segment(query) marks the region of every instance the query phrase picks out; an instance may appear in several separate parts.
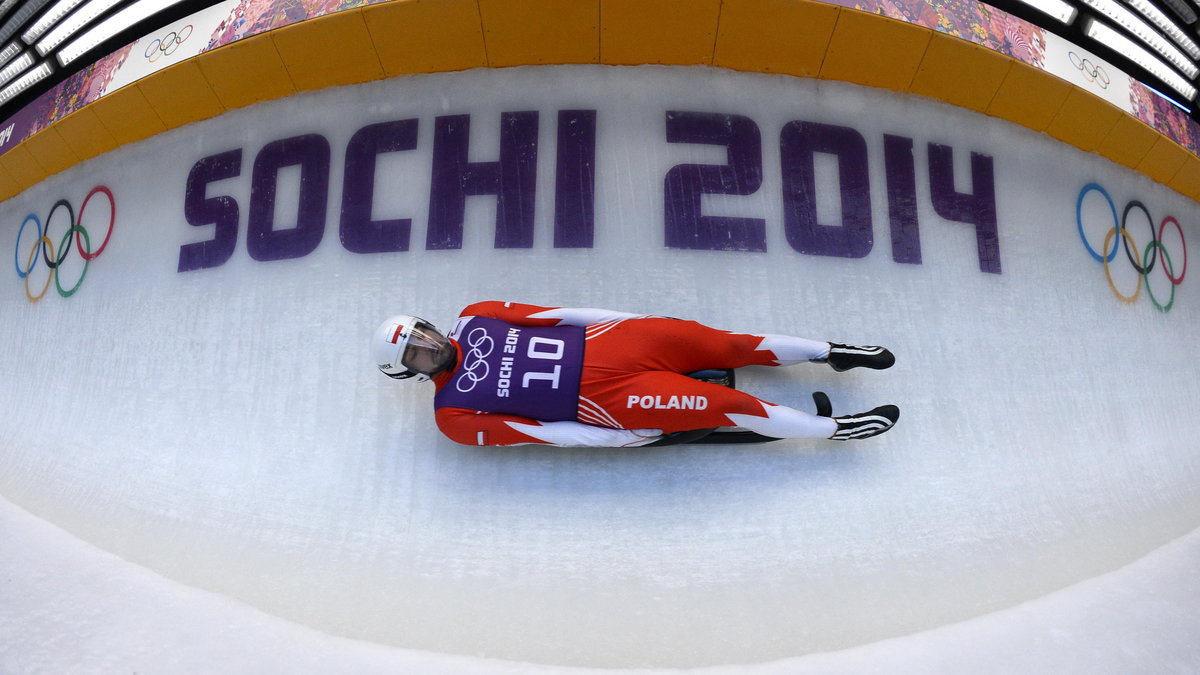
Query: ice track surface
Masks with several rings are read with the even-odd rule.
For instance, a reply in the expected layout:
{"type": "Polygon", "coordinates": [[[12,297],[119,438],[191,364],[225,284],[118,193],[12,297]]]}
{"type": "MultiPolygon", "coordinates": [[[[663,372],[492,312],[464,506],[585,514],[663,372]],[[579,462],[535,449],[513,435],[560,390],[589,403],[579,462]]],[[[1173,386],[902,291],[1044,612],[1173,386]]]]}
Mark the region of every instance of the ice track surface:
{"type": "MultiPolygon", "coordinates": [[[[0,672],[328,672],[538,672],[585,668],[711,668],[715,672],[1194,672],[1199,666],[1200,467],[1193,414],[1200,396],[1193,358],[1200,299],[1189,276],[1169,313],[1119,302],[1081,243],[1074,208],[1085,184],[1101,183],[1120,209],[1133,198],[1178,219],[1188,241],[1196,241],[1197,204],[1116,166],[1012,126],[924,100],[845,85],[701,69],[559,67],[413,77],[296,96],[177,130],[74,168],[0,205],[0,251],[16,251],[22,218],[106,183],[118,202],[116,230],[76,295],[28,303],[16,273],[0,289],[4,418],[0,433],[0,672]],[[431,387],[393,382],[373,371],[365,342],[384,315],[411,311],[447,328],[460,308],[480,298],[597,307],[691,317],[719,327],[889,346],[898,358],[892,370],[839,373],[821,365],[744,371],[741,384],[766,399],[808,408],[812,389],[828,391],[838,413],[897,403],[903,416],[894,430],[870,441],[640,449],[470,448],[444,440],[432,425],[431,387]],[[425,250],[435,117],[471,114],[472,162],[494,161],[502,112],[540,111],[536,237],[531,249],[494,248],[495,198],[469,197],[462,249],[425,250]],[[794,119],[851,127],[866,143],[875,246],[863,259],[798,254],[783,231],[780,133],[794,119]],[[737,114],[761,130],[762,187],[747,196],[704,197],[704,213],[763,219],[766,252],[664,248],[664,176],[677,164],[729,162],[724,146],[665,142],[666,110],[737,114]],[[316,132],[332,147],[326,235],[314,252],[297,259],[259,263],[246,252],[254,157],[273,141],[316,132]],[[420,120],[416,150],[380,155],[373,217],[412,219],[410,251],[368,255],[346,252],[337,237],[345,147],[356,129],[396,118],[420,120]],[[595,243],[587,250],[552,246],[557,110],[597,110],[595,243]],[[971,185],[970,152],[993,158],[1001,274],[981,272],[974,227],[942,219],[929,203],[929,143],[953,148],[958,189],[971,185]],[[242,147],[241,174],[207,186],[207,196],[230,195],[240,206],[238,245],[226,264],[177,273],[180,246],[212,238],[212,226],[189,228],[182,215],[189,172],[198,159],[242,147]],[[888,231],[884,136],[912,138],[922,262],[895,263],[888,231]]],[[[840,222],[836,163],[818,152],[815,185],[821,222],[840,222]]],[[[279,170],[275,223],[296,222],[299,169],[279,170]]],[[[1108,208],[1097,192],[1082,199],[1083,234],[1100,247],[1108,208]]],[[[1113,265],[1117,288],[1130,290],[1137,276],[1113,265]]]]}

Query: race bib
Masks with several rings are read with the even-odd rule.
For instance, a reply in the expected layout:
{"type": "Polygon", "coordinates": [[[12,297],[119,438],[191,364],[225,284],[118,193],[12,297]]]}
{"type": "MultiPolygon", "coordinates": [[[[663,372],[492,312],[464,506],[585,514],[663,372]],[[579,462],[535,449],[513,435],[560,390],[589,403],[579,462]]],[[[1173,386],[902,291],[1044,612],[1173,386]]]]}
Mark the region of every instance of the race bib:
{"type": "Polygon", "coordinates": [[[544,421],[576,420],[585,339],[583,327],[573,326],[543,327],[516,326],[501,320],[481,317],[471,317],[459,322],[450,336],[459,344],[461,355],[457,370],[435,396],[435,407],[456,407],[492,413],[512,414],[544,421]]]}

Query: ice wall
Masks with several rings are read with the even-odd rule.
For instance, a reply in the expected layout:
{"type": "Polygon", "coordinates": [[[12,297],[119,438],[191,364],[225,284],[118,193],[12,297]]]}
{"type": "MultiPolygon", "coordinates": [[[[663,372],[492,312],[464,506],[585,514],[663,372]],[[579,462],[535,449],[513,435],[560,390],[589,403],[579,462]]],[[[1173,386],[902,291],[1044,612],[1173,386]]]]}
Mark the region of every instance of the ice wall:
{"type": "Polygon", "coordinates": [[[1184,268],[1186,240],[1195,240],[1196,204],[1134,173],[1011,125],[930,101],[842,84],[702,69],[568,66],[417,76],[296,96],[179,129],[75,167],[0,205],[0,248],[14,251],[3,306],[4,421],[0,424],[0,496],[94,545],[167,577],[333,635],[412,649],[548,664],[643,668],[755,663],[863,645],[1000,611],[1120,568],[1196,529],[1200,516],[1191,414],[1200,390],[1191,364],[1198,305],[1184,268]],[[890,371],[836,374],[819,366],[745,373],[744,386],[770,400],[803,406],[815,387],[829,392],[839,412],[896,402],[903,418],[890,434],[860,443],[790,442],[761,446],[632,450],[462,447],[442,439],[431,423],[431,389],[391,382],[373,370],[365,342],[384,315],[410,311],[447,326],[462,306],[479,299],[600,307],[691,317],[721,327],[891,346],[899,361],[890,371]],[[58,257],[67,228],[63,198],[81,218],[94,259],[66,253],[55,279],[37,258],[34,214],[58,257]],[[1105,235],[1123,215],[1136,256],[1097,263],[1124,234],[1105,235]],[[1149,253],[1164,260],[1141,281],[1132,268],[1149,253]]]}

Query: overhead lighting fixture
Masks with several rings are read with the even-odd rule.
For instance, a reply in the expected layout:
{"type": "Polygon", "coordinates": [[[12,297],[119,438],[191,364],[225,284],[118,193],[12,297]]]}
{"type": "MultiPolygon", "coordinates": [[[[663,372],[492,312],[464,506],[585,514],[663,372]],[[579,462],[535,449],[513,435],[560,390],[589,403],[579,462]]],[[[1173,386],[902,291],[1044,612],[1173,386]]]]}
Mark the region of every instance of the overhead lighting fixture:
{"type": "Polygon", "coordinates": [[[23,91],[51,74],[52,68],[49,63],[42,63],[39,67],[32,70],[7,87],[0,91],[0,104],[4,104],[15,97],[23,91]]]}
{"type": "Polygon", "coordinates": [[[1024,4],[1043,13],[1052,18],[1062,23],[1067,25],[1071,24],[1076,17],[1078,10],[1073,6],[1061,0],[1019,0],[1024,4]]]}
{"type": "MultiPolygon", "coordinates": [[[[6,41],[21,27],[12,19],[0,25],[0,41],[6,41]]],[[[4,16],[16,5],[19,0],[2,0],[0,3],[0,17],[4,16]]]]}
{"type": "Polygon", "coordinates": [[[1152,48],[1174,65],[1190,79],[1194,79],[1200,72],[1199,68],[1173,45],[1166,41],[1163,37],[1147,24],[1125,8],[1118,5],[1112,0],[1082,0],[1085,4],[1100,12],[1136,36],[1144,43],[1152,48]]]}
{"type": "Polygon", "coordinates": [[[1098,20],[1093,19],[1087,22],[1085,33],[1088,37],[1105,45],[1128,58],[1168,85],[1190,102],[1195,98],[1197,90],[1164,62],[1136,43],[1115,29],[1098,20]]]}
{"type": "Polygon", "coordinates": [[[1196,12],[1183,0],[1164,0],[1164,4],[1168,6],[1185,24],[1191,24],[1196,22],[1197,18],[1196,12]]]}
{"type": "Polygon", "coordinates": [[[88,24],[118,4],[121,0],[90,0],[53,29],[35,46],[41,55],[46,55],[88,24]]]}
{"type": "Polygon", "coordinates": [[[1,70],[0,71],[0,85],[4,84],[11,80],[34,64],[34,56],[29,52],[25,52],[22,56],[1,70]]]}
{"type": "Polygon", "coordinates": [[[1148,19],[1164,33],[1170,37],[1184,49],[1193,60],[1200,59],[1200,47],[1185,34],[1180,28],[1155,6],[1147,0],[1127,0],[1125,1],[1148,19]]]}
{"type": "Polygon", "coordinates": [[[21,52],[21,44],[14,42],[11,43],[0,52],[0,65],[6,64],[8,61],[21,52]]]}
{"type": "Polygon", "coordinates": [[[0,16],[2,16],[8,12],[19,0],[3,0],[0,4],[0,16]]]}
{"type": "Polygon", "coordinates": [[[66,65],[106,41],[114,37],[126,29],[184,0],[141,0],[125,8],[91,28],[59,51],[57,57],[61,65],[66,65]]]}
{"type": "MultiPolygon", "coordinates": [[[[48,4],[50,0],[26,0],[19,8],[4,24],[0,31],[0,42],[7,41],[21,29],[27,21],[48,4]]],[[[0,7],[0,16],[13,4],[6,1],[0,7]]]]}
{"type": "Polygon", "coordinates": [[[27,44],[33,44],[37,39],[79,5],[84,0],[61,0],[39,18],[37,22],[22,35],[22,40],[27,44]]]}

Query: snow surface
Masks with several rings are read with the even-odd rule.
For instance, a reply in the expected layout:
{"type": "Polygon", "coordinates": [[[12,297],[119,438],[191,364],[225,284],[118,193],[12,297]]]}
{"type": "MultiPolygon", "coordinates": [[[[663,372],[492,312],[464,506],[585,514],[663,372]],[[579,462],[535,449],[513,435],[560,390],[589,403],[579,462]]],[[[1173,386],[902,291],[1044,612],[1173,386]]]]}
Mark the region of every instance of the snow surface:
{"type": "MultiPolygon", "coordinates": [[[[1138,198],[1159,218],[1171,213],[1195,242],[1196,204],[1127,170],[1002,122],[922,99],[845,85],[706,69],[559,67],[420,76],[300,95],[177,130],[78,166],[0,205],[0,250],[16,250],[21,219],[64,196],[78,203],[98,182],[111,186],[119,207],[112,239],[75,296],[29,303],[15,273],[1,294],[5,415],[0,428],[0,672],[296,671],[531,672],[581,667],[843,672],[1064,672],[1193,672],[1198,668],[1200,468],[1191,420],[1200,392],[1193,364],[1197,306],[1191,277],[1181,284],[1171,313],[1117,300],[1079,240],[1074,209],[1082,185],[1101,182],[1120,208],[1138,198]],[[407,310],[447,326],[461,306],[485,298],[684,315],[721,327],[890,346],[899,360],[891,371],[837,373],[815,366],[745,372],[744,387],[770,400],[805,407],[811,389],[825,389],[840,412],[896,402],[903,416],[895,430],[870,441],[627,450],[463,447],[441,438],[431,424],[428,388],[395,383],[372,371],[365,342],[384,315],[407,310]],[[473,162],[494,159],[501,111],[541,111],[536,239],[533,249],[493,249],[494,198],[470,197],[462,249],[424,251],[434,117],[470,113],[473,162]],[[867,141],[876,246],[862,260],[803,255],[790,248],[782,224],[779,133],[793,119],[851,126],[867,141]],[[686,251],[663,248],[663,175],[680,162],[724,163],[721,146],[665,143],[664,116],[669,109],[744,114],[762,130],[763,187],[750,196],[704,198],[705,213],[764,218],[767,252],[686,251]],[[326,234],[316,251],[298,260],[257,262],[247,254],[246,231],[255,156],[270,141],[311,132],[326,136],[333,151],[326,234]],[[421,120],[417,150],[380,156],[374,218],[412,218],[412,250],[394,254],[352,255],[336,237],[346,142],[363,125],[406,117],[421,120]],[[555,249],[551,243],[557,110],[597,109],[596,241],[593,249],[555,249]],[[969,152],[993,156],[1003,274],[981,273],[972,227],[939,218],[928,201],[928,143],[952,146],[959,190],[970,184],[969,152]],[[181,209],[189,170],[201,157],[242,147],[241,175],[207,187],[238,200],[241,232],[232,259],[215,269],[176,273],[180,245],[212,238],[212,227],[188,227],[181,209]],[[892,262],[882,145],[885,134],[913,137],[923,260],[919,265],[892,262]]],[[[822,223],[840,218],[835,166],[819,155],[815,198],[822,223]]],[[[275,222],[294,222],[300,171],[281,170],[275,222]]],[[[1107,207],[1092,194],[1083,203],[1085,234],[1099,246],[1107,207]]],[[[1137,277],[1114,264],[1117,288],[1131,289],[1137,277]]]]}
{"type": "MultiPolygon", "coordinates": [[[[171,673],[328,673],[557,673],[612,672],[608,670],[507,662],[401,649],[336,637],[265,614],[229,598],[173,582],[88,545],[0,499],[0,528],[7,544],[0,552],[0,597],[6,609],[0,615],[0,666],[1,673],[138,672],[171,673]]],[[[694,670],[714,675],[748,672],[764,675],[779,673],[999,673],[1032,672],[1117,674],[1194,672],[1200,657],[1195,616],[1200,594],[1194,563],[1200,555],[1200,534],[1192,533],[1128,566],[1007,610],[929,631],[831,653],[820,653],[750,666],[710,666],[694,670]]],[[[631,672],[663,672],[649,669],[627,669],[631,672]]]]}

